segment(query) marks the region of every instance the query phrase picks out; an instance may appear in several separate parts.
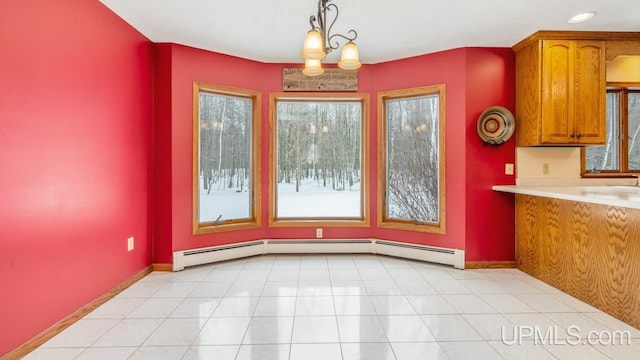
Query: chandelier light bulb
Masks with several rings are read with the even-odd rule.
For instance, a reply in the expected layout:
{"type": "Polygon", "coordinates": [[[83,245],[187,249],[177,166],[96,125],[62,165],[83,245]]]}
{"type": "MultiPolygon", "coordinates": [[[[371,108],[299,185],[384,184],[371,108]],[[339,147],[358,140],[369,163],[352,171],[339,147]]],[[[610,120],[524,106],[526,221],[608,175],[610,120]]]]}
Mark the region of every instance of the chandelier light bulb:
{"type": "Polygon", "coordinates": [[[306,59],[305,62],[305,67],[303,70],[303,74],[307,76],[318,76],[324,73],[324,69],[322,68],[320,60],[316,59],[306,59]]]}
{"type": "Polygon", "coordinates": [[[339,67],[345,70],[354,70],[360,68],[361,64],[359,60],[359,52],[356,44],[350,41],[344,47],[342,52],[342,56],[340,61],[338,64],[339,67]]]}
{"type": "Polygon", "coordinates": [[[320,60],[327,56],[323,49],[323,41],[321,33],[317,30],[313,29],[308,31],[305,37],[304,42],[303,49],[301,54],[304,59],[309,60],[320,60]]]}

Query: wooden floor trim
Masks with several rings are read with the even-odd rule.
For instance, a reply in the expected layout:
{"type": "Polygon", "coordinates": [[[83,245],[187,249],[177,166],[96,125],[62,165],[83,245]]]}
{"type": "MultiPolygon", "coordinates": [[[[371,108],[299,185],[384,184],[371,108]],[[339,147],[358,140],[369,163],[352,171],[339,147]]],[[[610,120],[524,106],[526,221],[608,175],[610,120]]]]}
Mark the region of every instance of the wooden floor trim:
{"type": "Polygon", "coordinates": [[[465,269],[490,269],[511,268],[516,268],[516,261],[471,261],[469,262],[465,262],[465,269]]]}
{"type": "Polygon", "coordinates": [[[152,271],[165,271],[169,272],[173,271],[173,264],[159,263],[156,263],[152,264],[152,271]]]}
{"type": "Polygon", "coordinates": [[[149,266],[113,288],[93,301],[53,325],[0,358],[0,360],[17,360],[21,359],[58,334],[97,308],[123,291],[127,288],[146,276],[153,270],[153,266],[149,266]]]}

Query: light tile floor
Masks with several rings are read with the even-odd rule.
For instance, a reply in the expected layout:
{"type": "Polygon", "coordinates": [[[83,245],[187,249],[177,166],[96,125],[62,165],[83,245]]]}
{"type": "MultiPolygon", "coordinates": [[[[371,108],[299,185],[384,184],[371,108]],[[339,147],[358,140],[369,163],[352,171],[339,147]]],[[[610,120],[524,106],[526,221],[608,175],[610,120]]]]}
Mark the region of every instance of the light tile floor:
{"type": "Polygon", "coordinates": [[[190,268],[177,273],[153,272],[28,355],[27,359],[78,359],[139,360],[190,359],[243,360],[252,359],[305,360],[364,359],[368,360],[455,359],[640,359],[640,330],[635,329],[515,269],[477,270],[457,270],[450,267],[382,256],[366,255],[282,255],[267,255],[190,268]],[[616,332],[632,338],[612,344],[609,336],[616,332]]]}

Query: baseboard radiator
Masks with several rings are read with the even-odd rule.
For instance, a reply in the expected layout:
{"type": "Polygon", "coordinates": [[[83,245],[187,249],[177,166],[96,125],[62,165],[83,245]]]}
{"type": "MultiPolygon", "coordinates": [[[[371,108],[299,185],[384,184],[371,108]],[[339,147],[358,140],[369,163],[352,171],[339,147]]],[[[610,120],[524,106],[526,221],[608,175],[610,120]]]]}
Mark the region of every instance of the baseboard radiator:
{"type": "Polygon", "coordinates": [[[454,266],[455,268],[464,269],[465,261],[464,250],[427,246],[392,241],[376,240],[374,246],[374,253],[405,258],[454,266]]]}
{"type": "Polygon", "coordinates": [[[186,267],[229,260],[246,257],[264,254],[264,241],[260,240],[256,241],[246,242],[220,246],[195,249],[175,252],[173,254],[173,271],[178,271],[182,270],[186,267]]]}
{"type": "Polygon", "coordinates": [[[265,253],[269,253],[284,254],[289,253],[293,254],[308,253],[372,253],[374,241],[369,239],[356,239],[334,240],[265,240],[265,253]]]}
{"type": "Polygon", "coordinates": [[[261,240],[218,246],[173,252],[173,271],[179,271],[187,267],[264,254],[300,254],[323,253],[327,254],[348,253],[379,254],[449,265],[464,270],[464,250],[443,248],[376,239],[312,240],[297,239],[287,240],[273,240],[261,240]]]}

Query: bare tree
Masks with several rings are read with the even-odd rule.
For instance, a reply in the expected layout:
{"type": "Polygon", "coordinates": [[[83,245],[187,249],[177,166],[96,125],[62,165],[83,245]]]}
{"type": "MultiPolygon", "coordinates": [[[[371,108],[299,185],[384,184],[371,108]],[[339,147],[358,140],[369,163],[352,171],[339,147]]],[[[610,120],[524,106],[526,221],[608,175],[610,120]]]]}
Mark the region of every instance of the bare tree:
{"type": "Polygon", "coordinates": [[[439,150],[438,135],[439,123],[438,96],[425,96],[420,97],[388,101],[387,106],[387,199],[388,203],[387,216],[396,218],[419,221],[438,221],[439,213],[439,150]]]}
{"type": "Polygon", "coordinates": [[[278,182],[290,183],[294,179],[296,184],[296,191],[300,191],[303,178],[315,181],[318,186],[325,187],[329,186],[335,190],[343,190],[359,181],[360,161],[361,151],[360,147],[361,111],[359,103],[325,102],[279,102],[278,107],[278,182]]]}

